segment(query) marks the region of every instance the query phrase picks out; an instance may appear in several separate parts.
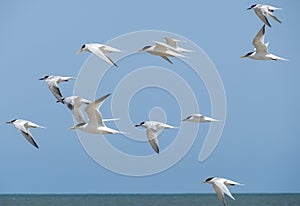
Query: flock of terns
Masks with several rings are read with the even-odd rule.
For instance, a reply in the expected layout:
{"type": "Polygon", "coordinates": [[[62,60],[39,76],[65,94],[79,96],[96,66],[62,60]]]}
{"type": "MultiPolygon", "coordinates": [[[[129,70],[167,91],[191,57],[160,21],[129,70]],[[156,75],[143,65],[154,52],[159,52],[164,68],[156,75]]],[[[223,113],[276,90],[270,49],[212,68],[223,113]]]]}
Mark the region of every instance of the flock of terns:
{"type": "MultiPolygon", "coordinates": [[[[59,87],[60,82],[66,82],[76,78],[72,77],[56,76],[48,75],[38,79],[46,82],[51,92],[57,100],[59,102],[66,105],[71,111],[73,116],[78,123],[69,129],[78,129],[88,133],[99,134],[125,134],[125,133],[108,127],[103,123],[106,121],[114,121],[119,119],[103,119],[102,115],[99,109],[103,103],[110,95],[110,94],[105,95],[94,101],[91,101],[78,96],[63,97],[59,87]],[[84,111],[89,119],[86,121],[82,111],[83,104],[85,106],[84,111]]],[[[253,44],[255,48],[255,52],[250,52],[240,58],[247,57],[256,60],[286,60],[268,52],[268,43],[264,44],[265,25],[271,27],[267,17],[268,16],[281,23],[279,19],[273,15],[273,11],[281,9],[268,5],[256,4],[251,6],[248,10],[252,9],[263,22],[263,26],[253,40],[253,44]]],[[[153,55],[159,56],[170,63],[173,63],[168,57],[186,57],[183,53],[193,52],[192,51],[178,46],[178,42],[183,42],[183,41],[167,37],[164,37],[165,43],[156,41],[152,41],[156,44],[150,46],[146,46],[137,52],[147,52],[153,55]]],[[[146,134],[150,144],[156,153],[159,153],[158,139],[157,137],[159,132],[163,129],[171,129],[176,127],[161,122],[151,121],[144,121],[134,126],[136,127],[140,126],[146,128],[146,134]]],[[[121,52],[121,50],[102,44],[94,43],[83,44],[77,55],[84,51],[92,53],[106,62],[117,67],[117,64],[107,55],[110,53],[117,52],[121,52]]],[[[226,206],[225,199],[225,194],[234,200],[234,199],[227,187],[228,186],[243,185],[241,184],[224,178],[210,177],[201,183],[211,183],[221,202],[226,206]]],[[[32,136],[29,130],[31,128],[46,128],[29,121],[20,119],[14,119],[5,123],[15,125],[15,127],[34,147],[39,148],[32,136]]],[[[202,122],[215,122],[220,121],[200,114],[192,114],[181,121],[202,122]]]]}

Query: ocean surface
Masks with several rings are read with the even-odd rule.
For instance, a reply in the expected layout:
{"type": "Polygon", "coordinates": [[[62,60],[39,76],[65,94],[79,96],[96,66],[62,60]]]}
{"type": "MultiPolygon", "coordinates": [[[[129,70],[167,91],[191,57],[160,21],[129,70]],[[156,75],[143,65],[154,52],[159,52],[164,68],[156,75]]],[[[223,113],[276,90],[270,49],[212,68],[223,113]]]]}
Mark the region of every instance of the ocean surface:
{"type": "MultiPolygon", "coordinates": [[[[137,194],[120,195],[116,194],[109,195],[105,194],[77,195],[0,195],[0,206],[103,206],[157,206],[211,206],[220,206],[224,205],[220,202],[215,194],[151,194],[147,195],[137,194]]],[[[300,194],[234,194],[236,200],[226,199],[227,206],[300,206],[300,194]]]]}

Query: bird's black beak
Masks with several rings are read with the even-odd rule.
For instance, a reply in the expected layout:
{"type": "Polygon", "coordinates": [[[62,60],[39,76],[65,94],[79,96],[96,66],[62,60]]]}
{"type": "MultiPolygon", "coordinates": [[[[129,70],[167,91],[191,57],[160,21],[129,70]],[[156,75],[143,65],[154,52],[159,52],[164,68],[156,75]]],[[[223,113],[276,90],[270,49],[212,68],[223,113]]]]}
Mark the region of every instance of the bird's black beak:
{"type": "Polygon", "coordinates": [[[41,78],[38,80],[44,80],[46,78],[41,78]]]}
{"type": "Polygon", "coordinates": [[[138,127],[142,125],[140,125],[135,125],[135,127],[138,127]]]}
{"type": "Polygon", "coordinates": [[[13,122],[8,121],[10,122],[4,122],[7,124],[11,124],[13,122]]]}
{"type": "Polygon", "coordinates": [[[250,7],[248,8],[246,9],[248,10],[253,9],[250,7]]]}

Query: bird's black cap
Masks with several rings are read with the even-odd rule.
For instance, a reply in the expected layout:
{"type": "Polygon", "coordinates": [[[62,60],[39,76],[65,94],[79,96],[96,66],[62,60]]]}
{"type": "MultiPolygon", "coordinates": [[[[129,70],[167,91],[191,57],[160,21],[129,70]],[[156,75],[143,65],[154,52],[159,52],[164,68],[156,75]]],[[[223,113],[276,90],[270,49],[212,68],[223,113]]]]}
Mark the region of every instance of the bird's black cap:
{"type": "Polygon", "coordinates": [[[50,76],[48,75],[47,75],[43,77],[38,80],[43,80],[48,78],[50,76]]]}
{"type": "Polygon", "coordinates": [[[249,56],[255,52],[250,52],[246,54],[245,57],[249,56]]]}
{"type": "Polygon", "coordinates": [[[152,46],[145,46],[145,48],[144,46],[142,50],[144,50],[150,48],[152,46]]]}
{"type": "Polygon", "coordinates": [[[209,178],[208,178],[204,181],[207,182],[213,179],[215,177],[211,177],[209,178]]]}
{"type": "Polygon", "coordinates": [[[251,5],[247,10],[249,10],[256,6],[258,4],[253,4],[255,5],[251,5]]]}
{"type": "Polygon", "coordinates": [[[141,122],[140,124],[134,126],[137,127],[143,125],[145,122],[141,122]]]}

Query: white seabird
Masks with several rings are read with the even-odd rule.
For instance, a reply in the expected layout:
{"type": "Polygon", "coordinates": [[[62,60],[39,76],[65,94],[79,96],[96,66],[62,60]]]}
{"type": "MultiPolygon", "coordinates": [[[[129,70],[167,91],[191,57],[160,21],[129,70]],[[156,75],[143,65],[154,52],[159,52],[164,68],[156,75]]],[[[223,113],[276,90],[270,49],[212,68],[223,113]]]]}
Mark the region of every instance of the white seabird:
{"type": "Polygon", "coordinates": [[[252,43],[254,45],[255,49],[255,51],[247,53],[246,55],[240,57],[242,58],[246,58],[247,57],[256,60],[287,60],[285,59],[269,53],[268,48],[269,43],[264,43],[265,30],[265,26],[264,24],[253,40],[252,43]]]}
{"type": "Polygon", "coordinates": [[[72,79],[76,79],[73,77],[56,76],[50,75],[48,75],[41,78],[38,80],[45,80],[50,90],[55,97],[56,97],[57,101],[62,103],[62,95],[58,84],[62,82],[66,82],[72,79]]]}
{"type": "Polygon", "coordinates": [[[170,63],[173,64],[173,62],[167,57],[185,57],[185,56],[174,51],[168,48],[170,46],[163,45],[165,44],[160,42],[154,41],[152,41],[156,44],[152,46],[146,46],[139,50],[137,51],[140,52],[147,52],[153,55],[156,55],[161,57],[170,63]]]}
{"type": "Polygon", "coordinates": [[[159,132],[163,129],[176,128],[176,127],[164,123],[153,121],[145,121],[147,122],[142,122],[139,124],[135,125],[135,127],[137,127],[141,126],[145,128],[146,128],[146,133],[148,140],[152,147],[155,151],[157,153],[159,153],[158,139],[157,138],[159,132]]]}
{"type": "Polygon", "coordinates": [[[201,114],[192,114],[190,115],[181,121],[201,122],[216,122],[221,120],[217,120],[210,117],[205,116],[201,114]]]}
{"type": "Polygon", "coordinates": [[[123,52],[120,50],[103,44],[93,43],[87,43],[86,45],[85,43],[77,53],[78,54],[79,54],[83,51],[86,51],[92,53],[106,62],[117,67],[117,64],[107,55],[110,53],[119,52],[123,52]]]}
{"type": "Polygon", "coordinates": [[[253,5],[246,10],[251,10],[251,9],[255,11],[256,15],[264,22],[264,24],[268,25],[270,28],[271,26],[266,16],[270,16],[272,18],[276,21],[280,23],[283,23],[272,13],[276,10],[281,10],[281,8],[277,8],[272,6],[259,4],[255,4],[253,5]]]}
{"type": "Polygon", "coordinates": [[[225,179],[226,178],[211,177],[202,182],[203,183],[209,183],[213,185],[214,190],[215,190],[218,197],[222,203],[226,206],[225,200],[225,196],[224,193],[232,199],[235,200],[235,199],[232,195],[227,187],[227,186],[231,186],[242,185],[242,184],[235,182],[231,180],[225,179]]]}
{"type": "Polygon", "coordinates": [[[13,124],[16,129],[20,132],[22,133],[22,134],[27,140],[29,142],[34,146],[37,148],[39,148],[37,144],[34,140],[31,133],[30,133],[29,129],[32,128],[45,128],[29,121],[20,119],[15,119],[5,123],[9,124],[13,124]]]}
{"type": "Polygon", "coordinates": [[[88,133],[99,134],[124,134],[123,132],[119,131],[106,127],[102,119],[102,115],[99,111],[100,106],[101,106],[106,98],[112,94],[108,94],[88,104],[84,110],[88,117],[88,122],[83,122],[73,126],[74,127],[68,128],[71,129],[79,129],[83,131],[88,133]]]}

